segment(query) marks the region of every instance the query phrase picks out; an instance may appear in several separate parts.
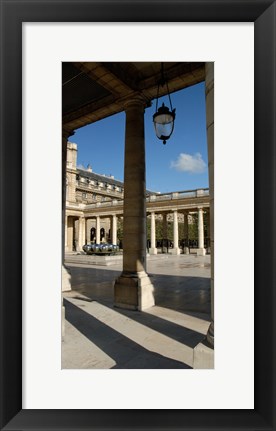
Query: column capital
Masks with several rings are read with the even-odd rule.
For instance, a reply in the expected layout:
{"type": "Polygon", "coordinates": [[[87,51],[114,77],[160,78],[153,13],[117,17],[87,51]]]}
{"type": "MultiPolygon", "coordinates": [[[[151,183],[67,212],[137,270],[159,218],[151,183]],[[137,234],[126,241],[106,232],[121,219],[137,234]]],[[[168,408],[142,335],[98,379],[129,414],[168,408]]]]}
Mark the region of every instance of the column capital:
{"type": "Polygon", "coordinates": [[[133,107],[139,107],[146,108],[149,102],[148,101],[141,93],[134,95],[122,101],[122,103],[124,110],[127,110],[133,107]]]}

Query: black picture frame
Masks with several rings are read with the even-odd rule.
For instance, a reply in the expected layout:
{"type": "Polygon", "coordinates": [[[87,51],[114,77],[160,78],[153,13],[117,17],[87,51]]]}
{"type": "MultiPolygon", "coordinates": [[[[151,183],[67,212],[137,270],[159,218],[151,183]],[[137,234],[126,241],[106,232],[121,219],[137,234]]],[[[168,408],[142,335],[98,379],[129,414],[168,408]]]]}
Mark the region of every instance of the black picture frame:
{"type": "Polygon", "coordinates": [[[14,0],[1,0],[1,214],[1,356],[0,360],[1,430],[80,430],[84,429],[99,430],[203,430],[207,429],[248,430],[275,430],[276,401],[275,348],[275,299],[276,235],[275,224],[276,216],[275,183],[276,171],[275,122],[276,8],[275,1],[257,0],[211,1],[207,0],[137,1],[45,0],[40,1],[14,0]],[[21,213],[22,209],[22,22],[92,22],[254,22],[255,62],[255,120],[255,229],[255,263],[254,267],[255,295],[255,407],[251,410],[72,410],[22,410],[22,257],[17,240],[22,237],[21,213]]]}

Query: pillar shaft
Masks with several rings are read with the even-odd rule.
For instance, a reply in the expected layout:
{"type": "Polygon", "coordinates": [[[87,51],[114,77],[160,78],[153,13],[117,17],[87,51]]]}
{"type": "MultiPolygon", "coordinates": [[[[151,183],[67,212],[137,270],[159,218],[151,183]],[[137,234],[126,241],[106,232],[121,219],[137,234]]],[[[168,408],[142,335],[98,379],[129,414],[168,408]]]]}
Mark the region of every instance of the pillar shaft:
{"type": "Polygon", "coordinates": [[[178,222],[178,212],[176,211],[174,211],[173,216],[173,232],[174,244],[174,248],[178,248],[179,239],[178,222]]]}
{"type": "Polygon", "coordinates": [[[156,233],[155,218],[155,214],[153,211],[151,214],[151,246],[153,249],[156,245],[156,233]]]}
{"type": "Polygon", "coordinates": [[[65,255],[65,244],[67,244],[67,229],[65,221],[66,207],[66,178],[67,156],[67,144],[69,136],[73,134],[73,131],[66,130],[63,126],[62,131],[62,216],[61,220],[62,226],[62,291],[66,291],[71,290],[71,278],[70,274],[68,270],[64,265],[65,255]]]}
{"type": "Polygon", "coordinates": [[[214,343],[214,62],[207,62],[205,65],[205,82],[206,104],[206,122],[207,132],[208,154],[208,165],[209,183],[210,205],[210,235],[211,257],[211,324],[208,331],[207,338],[208,341],[213,347],[214,343]]]}
{"type": "Polygon", "coordinates": [[[87,244],[87,220],[88,219],[84,218],[84,223],[83,234],[84,244],[87,244]]]}
{"type": "Polygon", "coordinates": [[[151,244],[150,251],[149,249],[150,254],[157,254],[156,241],[156,230],[155,217],[155,213],[153,212],[151,212],[151,244]]]}
{"type": "Polygon", "coordinates": [[[198,211],[198,248],[204,248],[204,229],[203,216],[203,212],[202,208],[199,208],[198,211]]]}
{"type": "Polygon", "coordinates": [[[144,130],[144,104],[140,102],[133,102],[128,105],[126,109],[125,155],[124,178],[124,242],[123,271],[138,272],[146,270],[146,198],[145,175],[145,153],[144,130]]]}
{"type": "Polygon", "coordinates": [[[143,310],[154,305],[153,287],[149,278],[146,272],[146,195],[145,172],[145,153],[144,130],[144,112],[145,104],[142,99],[138,98],[127,102],[126,107],[125,155],[124,174],[124,227],[123,250],[123,271],[120,277],[116,280],[114,288],[115,300],[115,306],[123,308],[143,310]]]}
{"type": "Polygon", "coordinates": [[[96,244],[99,244],[100,242],[100,218],[98,215],[96,218],[96,244]]]}
{"type": "Polygon", "coordinates": [[[163,213],[162,229],[163,233],[162,251],[164,253],[168,252],[167,251],[167,247],[168,245],[167,242],[168,236],[167,219],[167,213],[163,213]],[[166,240],[166,243],[163,241],[166,240]]]}
{"type": "Polygon", "coordinates": [[[68,251],[73,251],[73,242],[74,232],[73,234],[74,226],[74,221],[72,217],[68,217],[67,232],[67,243],[68,251]]]}
{"type": "Polygon", "coordinates": [[[183,253],[185,254],[189,254],[189,248],[188,241],[189,237],[188,226],[188,214],[186,211],[184,214],[184,244],[183,253]]]}
{"type": "Polygon", "coordinates": [[[67,156],[67,146],[68,138],[70,135],[67,131],[63,130],[62,131],[62,263],[64,264],[65,241],[65,222],[66,200],[66,176],[67,156]]]}
{"type": "Polygon", "coordinates": [[[198,208],[198,244],[197,255],[203,255],[203,257],[206,253],[206,251],[204,248],[204,231],[203,214],[203,210],[202,208],[198,208]]]}
{"type": "Polygon", "coordinates": [[[81,251],[83,246],[85,243],[85,228],[86,230],[85,223],[86,225],[85,219],[84,217],[80,217],[78,223],[78,251],[81,251]]]}
{"type": "Polygon", "coordinates": [[[174,247],[172,251],[173,254],[180,254],[179,243],[179,238],[178,221],[178,211],[176,210],[174,210],[173,215],[173,239],[174,247]]]}
{"type": "Polygon", "coordinates": [[[112,244],[117,244],[117,217],[118,216],[114,215],[112,217],[112,244]]]}
{"type": "Polygon", "coordinates": [[[68,225],[67,227],[68,221],[68,216],[65,216],[65,221],[64,236],[64,243],[65,251],[68,251],[67,236],[68,232],[67,234],[68,225]]]}

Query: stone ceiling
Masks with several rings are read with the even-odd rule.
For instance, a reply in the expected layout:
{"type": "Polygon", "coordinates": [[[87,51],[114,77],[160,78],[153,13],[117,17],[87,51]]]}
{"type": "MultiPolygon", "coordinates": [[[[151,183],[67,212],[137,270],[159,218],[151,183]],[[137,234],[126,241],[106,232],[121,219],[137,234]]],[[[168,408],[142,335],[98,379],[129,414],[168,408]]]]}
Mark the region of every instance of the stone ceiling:
{"type": "MultiPolygon", "coordinates": [[[[161,78],[161,62],[105,62],[101,63],[91,62],[63,62],[62,67],[62,105],[63,127],[71,131],[97,121],[124,110],[124,104],[127,100],[139,95],[145,99],[145,106],[149,106],[152,100],[156,98],[158,85],[161,78]]],[[[198,83],[204,80],[205,76],[204,63],[178,62],[168,62],[163,63],[165,79],[168,83],[170,93],[174,92],[198,83]]],[[[166,86],[160,86],[159,95],[166,94],[166,86]]]]}

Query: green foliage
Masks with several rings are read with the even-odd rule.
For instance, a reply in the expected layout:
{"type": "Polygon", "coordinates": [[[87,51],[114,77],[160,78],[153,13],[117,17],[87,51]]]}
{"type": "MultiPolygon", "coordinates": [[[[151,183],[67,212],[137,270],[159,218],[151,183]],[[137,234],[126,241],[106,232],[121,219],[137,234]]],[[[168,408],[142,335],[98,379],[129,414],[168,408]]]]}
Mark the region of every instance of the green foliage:
{"type": "MultiPolygon", "coordinates": [[[[188,225],[188,235],[189,239],[193,240],[197,240],[198,238],[198,214],[192,214],[193,222],[188,225]]],[[[204,237],[206,238],[209,236],[207,235],[208,231],[207,225],[208,223],[208,214],[206,213],[203,214],[204,232],[204,237]]]]}
{"type": "MultiPolygon", "coordinates": [[[[161,220],[156,219],[155,225],[156,229],[156,241],[161,240],[164,238],[163,231],[163,221],[161,220]]],[[[171,221],[167,222],[167,238],[165,239],[173,240],[173,223],[174,222],[171,221]]],[[[184,236],[184,224],[183,222],[179,222],[179,238],[183,238],[184,236]]],[[[147,219],[147,239],[150,239],[151,233],[151,223],[150,219],[147,219]]]]}
{"type": "MultiPolygon", "coordinates": [[[[188,238],[191,240],[198,240],[198,217],[197,213],[192,214],[193,222],[188,224],[188,238]]],[[[156,230],[156,241],[164,239],[163,230],[163,221],[157,218],[155,222],[156,230]]],[[[117,236],[119,240],[123,240],[123,219],[118,219],[117,226],[117,236]]],[[[167,239],[173,241],[173,222],[168,220],[167,225],[167,239]]],[[[184,224],[181,220],[178,225],[179,233],[179,238],[180,240],[184,239],[184,224]]],[[[146,222],[147,234],[147,239],[150,240],[151,234],[151,221],[148,217],[146,222]]],[[[204,236],[207,237],[207,214],[204,214],[204,236]]]]}

